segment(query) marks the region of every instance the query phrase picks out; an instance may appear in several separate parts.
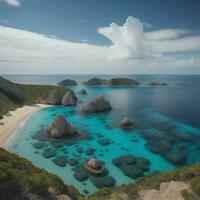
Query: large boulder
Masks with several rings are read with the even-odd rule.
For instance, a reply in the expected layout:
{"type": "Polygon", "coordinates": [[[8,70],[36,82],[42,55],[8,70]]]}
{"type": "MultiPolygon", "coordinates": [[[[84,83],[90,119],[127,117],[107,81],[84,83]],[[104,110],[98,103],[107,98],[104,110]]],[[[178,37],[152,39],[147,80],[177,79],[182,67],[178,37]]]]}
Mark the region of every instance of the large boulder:
{"type": "Polygon", "coordinates": [[[69,136],[73,136],[78,134],[78,130],[74,127],[67,121],[65,119],[62,115],[58,115],[54,120],[50,126],[48,127],[47,131],[46,131],[49,136],[53,138],[57,139],[69,136]]]}
{"type": "Polygon", "coordinates": [[[78,93],[81,95],[87,95],[88,94],[86,90],[85,89],[81,89],[78,93]]]}
{"type": "Polygon", "coordinates": [[[120,126],[123,128],[129,128],[133,127],[133,122],[127,117],[126,117],[120,121],[120,126]]]}
{"type": "Polygon", "coordinates": [[[65,86],[74,86],[79,84],[74,80],[68,79],[66,79],[58,83],[58,85],[65,86]]]}
{"type": "Polygon", "coordinates": [[[23,92],[18,85],[18,84],[13,83],[1,77],[0,78],[0,92],[1,92],[7,96],[8,98],[17,103],[22,103],[24,100],[24,96],[23,92]]]}
{"type": "Polygon", "coordinates": [[[58,90],[54,90],[48,97],[45,101],[44,99],[44,102],[51,105],[61,105],[62,100],[65,94],[65,92],[63,91],[58,90]]]}
{"type": "Polygon", "coordinates": [[[102,96],[98,96],[82,108],[82,111],[85,112],[91,113],[100,112],[108,111],[112,109],[110,102],[107,100],[102,96]]]}
{"type": "Polygon", "coordinates": [[[78,101],[76,94],[75,95],[74,91],[71,90],[69,91],[63,96],[61,104],[65,106],[72,106],[77,104],[77,99],[78,101]]]}

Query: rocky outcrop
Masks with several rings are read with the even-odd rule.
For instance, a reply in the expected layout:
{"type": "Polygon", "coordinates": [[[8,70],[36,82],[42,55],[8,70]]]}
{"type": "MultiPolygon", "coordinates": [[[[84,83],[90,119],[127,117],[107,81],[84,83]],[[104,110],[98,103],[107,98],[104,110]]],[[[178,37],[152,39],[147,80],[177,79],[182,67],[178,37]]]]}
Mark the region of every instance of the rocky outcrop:
{"type": "Polygon", "coordinates": [[[65,106],[73,106],[77,104],[77,100],[78,100],[76,95],[74,91],[71,90],[69,91],[63,96],[61,104],[65,106]]]}
{"type": "Polygon", "coordinates": [[[108,111],[112,109],[112,107],[109,101],[107,100],[102,96],[98,96],[82,108],[82,111],[85,112],[92,113],[101,112],[108,111]]]}
{"type": "Polygon", "coordinates": [[[79,84],[74,80],[68,79],[66,79],[58,83],[58,85],[63,86],[74,86],[79,84]]]}
{"type": "Polygon", "coordinates": [[[128,117],[126,117],[120,121],[120,126],[123,128],[132,128],[134,124],[128,117]]]}
{"type": "Polygon", "coordinates": [[[47,130],[48,131],[46,131],[49,136],[53,138],[58,139],[69,136],[74,136],[78,134],[78,130],[74,127],[67,121],[65,119],[62,115],[58,115],[54,120],[47,130]]]}
{"type": "Polygon", "coordinates": [[[132,79],[124,78],[113,78],[108,80],[104,79],[97,78],[93,78],[91,79],[82,83],[85,85],[92,86],[97,86],[101,85],[106,86],[131,86],[138,85],[140,84],[136,81],[132,79]]]}
{"type": "Polygon", "coordinates": [[[96,160],[95,158],[91,158],[91,159],[84,163],[84,165],[83,165],[86,170],[90,173],[95,176],[103,175],[105,171],[105,169],[103,165],[102,165],[100,161],[96,160]]]}
{"type": "Polygon", "coordinates": [[[177,181],[172,181],[170,182],[162,182],[160,185],[160,189],[158,190],[152,189],[154,190],[144,190],[139,192],[139,196],[141,200],[184,200],[184,198],[182,196],[181,191],[189,188],[189,185],[183,182],[177,181]]]}
{"type": "Polygon", "coordinates": [[[88,94],[86,90],[85,89],[81,89],[78,93],[78,94],[83,95],[87,95],[88,94]]]}
{"type": "Polygon", "coordinates": [[[5,79],[1,77],[0,78],[0,92],[6,95],[8,98],[17,103],[22,103],[24,100],[24,96],[23,92],[18,86],[18,85],[5,79]]]}
{"type": "Polygon", "coordinates": [[[44,103],[52,105],[61,105],[62,100],[65,94],[65,92],[59,90],[55,90],[51,93],[50,94],[47,99],[42,101],[42,103],[44,103]]]}
{"type": "Polygon", "coordinates": [[[162,86],[169,85],[167,83],[153,82],[147,83],[148,86],[162,86]]]}

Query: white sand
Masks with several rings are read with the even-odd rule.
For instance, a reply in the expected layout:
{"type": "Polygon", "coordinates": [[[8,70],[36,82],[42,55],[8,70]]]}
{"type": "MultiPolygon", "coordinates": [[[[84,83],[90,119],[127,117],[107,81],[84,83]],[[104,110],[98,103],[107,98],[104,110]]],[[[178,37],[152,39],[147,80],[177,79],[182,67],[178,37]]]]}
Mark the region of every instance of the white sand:
{"type": "Polygon", "coordinates": [[[6,148],[11,142],[12,140],[15,136],[19,128],[23,127],[27,120],[36,112],[44,108],[50,107],[50,105],[36,104],[35,105],[29,106],[24,106],[13,111],[10,111],[9,114],[2,116],[4,117],[1,121],[0,119],[0,124],[3,123],[3,125],[0,125],[0,147],[6,148]]]}

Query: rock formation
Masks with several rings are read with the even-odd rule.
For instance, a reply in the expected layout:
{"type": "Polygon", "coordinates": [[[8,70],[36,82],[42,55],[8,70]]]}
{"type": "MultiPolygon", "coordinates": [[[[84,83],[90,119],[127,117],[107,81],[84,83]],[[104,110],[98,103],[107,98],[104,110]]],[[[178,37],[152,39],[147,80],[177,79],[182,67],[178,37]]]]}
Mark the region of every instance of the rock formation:
{"type": "Polygon", "coordinates": [[[133,122],[127,117],[124,118],[124,119],[120,121],[120,126],[123,128],[129,128],[133,127],[133,122]]]}
{"type": "Polygon", "coordinates": [[[66,79],[58,83],[58,85],[65,86],[74,86],[79,84],[74,80],[66,79]]]}
{"type": "Polygon", "coordinates": [[[110,102],[107,100],[102,96],[98,96],[82,108],[82,111],[85,112],[91,113],[100,112],[108,111],[112,109],[110,102]]]}
{"type": "Polygon", "coordinates": [[[75,93],[73,93],[75,92],[71,90],[69,91],[63,96],[61,104],[65,106],[73,106],[77,104],[77,100],[78,100],[75,93]]]}
{"type": "Polygon", "coordinates": [[[88,94],[86,90],[85,89],[81,89],[78,93],[81,95],[87,95],[88,94]]]}
{"type": "Polygon", "coordinates": [[[46,103],[52,105],[61,105],[62,100],[65,94],[66,93],[59,90],[54,90],[49,96],[45,101],[44,99],[44,103],[46,103]]]}
{"type": "Polygon", "coordinates": [[[69,136],[73,136],[78,134],[78,130],[74,127],[67,121],[65,119],[62,115],[58,115],[49,127],[46,132],[47,132],[48,135],[53,138],[57,139],[69,136]]]}
{"type": "Polygon", "coordinates": [[[147,83],[148,86],[163,86],[167,85],[167,83],[153,82],[147,83]]]}
{"type": "Polygon", "coordinates": [[[100,161],[96,160],[95,158],[91,158],[90,160],[84,163],[84,165],[83,165],[86,170],[90,173],[95,176],[98,176],[104,174],[105,170],[104,166],[102,165],[100,161]]]}

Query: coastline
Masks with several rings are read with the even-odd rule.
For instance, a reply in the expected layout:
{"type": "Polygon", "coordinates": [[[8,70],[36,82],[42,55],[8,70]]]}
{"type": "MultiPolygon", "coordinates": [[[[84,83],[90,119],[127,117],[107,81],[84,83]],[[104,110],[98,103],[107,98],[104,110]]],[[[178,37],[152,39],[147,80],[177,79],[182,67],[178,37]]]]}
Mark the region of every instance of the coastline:
{"type": "Polygon", "coordinates": [[[15,138],[19,128],[22,128],[26,123],[31,116],[35,113],[42,109],[47,108],[52,106],[50,105],[39,104],[35,104],[30,106],[25,106],[18,108],[15,110],[10,112],[3,116],[3,119],[0,120],[0,123],[2,123],[0,126],[0,147],[4,148],[6,149],[12,141],[15,138]]]}

